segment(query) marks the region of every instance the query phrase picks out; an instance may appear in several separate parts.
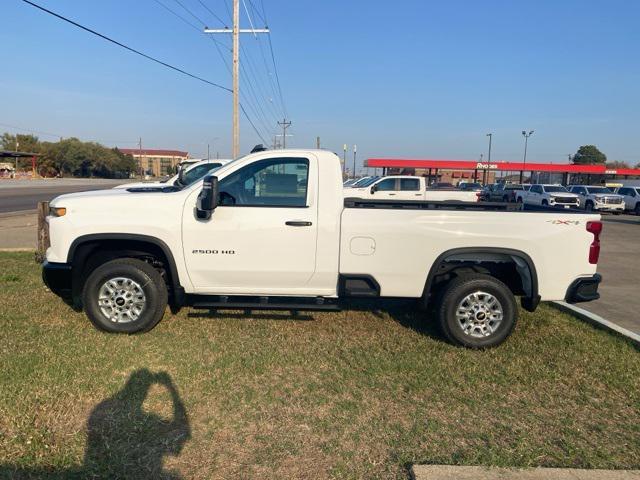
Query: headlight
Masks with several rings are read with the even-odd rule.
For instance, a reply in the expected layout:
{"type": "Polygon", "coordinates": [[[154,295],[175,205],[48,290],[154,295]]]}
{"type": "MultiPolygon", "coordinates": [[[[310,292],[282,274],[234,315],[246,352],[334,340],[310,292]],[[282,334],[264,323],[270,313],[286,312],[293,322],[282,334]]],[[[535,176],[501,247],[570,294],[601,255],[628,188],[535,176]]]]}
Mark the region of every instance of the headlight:
{"type": "Polygon", "coordinates": [[[50,207],[49,210],[49,215],[53,217],[61,217],[65,215],[66,215],[66,208],[62,207],[50,207]]]}

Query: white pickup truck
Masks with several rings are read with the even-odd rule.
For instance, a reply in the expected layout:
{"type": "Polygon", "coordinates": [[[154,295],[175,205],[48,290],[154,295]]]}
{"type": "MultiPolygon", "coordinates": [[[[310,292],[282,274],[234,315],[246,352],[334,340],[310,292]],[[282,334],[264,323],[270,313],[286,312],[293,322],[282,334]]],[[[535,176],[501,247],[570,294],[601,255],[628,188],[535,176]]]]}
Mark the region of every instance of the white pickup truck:
{"type": "Polygon", "coordinates": [[[412,200],[435,201],[453,201],[478,202],[478,195],[476,191],[456,189],[457,188],[427,188],[425,177],[407,176],[398,175],[396,176],[387,176],[378,178],[372,177],[372,181],[367,183],[362,187],[355,186],[355,187],[346,188],[344,192],[345,197],[366,199],[387,200],[412,200]]]}
{"type": "Polygon", "coordinates": [[[577,185],[571,185],[567,187],[570,192],[580,196],[580,204],[588,211],[594,211],[611,212],[615,214],[623,213],[625,209],[624,196],[613,193],[613,191],[603,186],[577,185]]]}
{"type": "Polygon", "coordinates": [[[515,297],[521,297],[521,306],[533,312],[541,300],[589,301],[597,298],[601,277],[596,272],[601,224],[599,215],[560,211],[544,213],[519,211],[517,205],[472,203],[347,199],[343,198],[340,160],[335,154],[318,150],[283,150],[259,152],[237,159],[192,185],[152,191],[134,188],[84,192],[59,196],[51,202],[47,224],[49,240],[42,276],[48,288],[85,312],[95,327],[111,332],[131,333],[151,330],[162,318],[169,303],[173,312],[183,306],[205,309],[331,310],[340,308],[349,297],[417,299],[416,306],[431,307],[449,341],[472,348],[492,347],[504,341],[514,329],[518,313],[515,297]]]}
{"type": "Polygon", "coordinates": [[[622,186],[624,187],[619,187],[614,190],[616,194],[621,195],[623,198],[626,210],[635,213],[636,215],[640,215],[640,187],[636,186],[622,186]]]}
{"type": "Polygon", "coordinates": [[[569,192],[564,186],[560,185],[533,184],[528,189],[516,191],[515,196],[515,202],[530,205],[548,207],[579,208],[581,204],[579,195],[569,192]]]}

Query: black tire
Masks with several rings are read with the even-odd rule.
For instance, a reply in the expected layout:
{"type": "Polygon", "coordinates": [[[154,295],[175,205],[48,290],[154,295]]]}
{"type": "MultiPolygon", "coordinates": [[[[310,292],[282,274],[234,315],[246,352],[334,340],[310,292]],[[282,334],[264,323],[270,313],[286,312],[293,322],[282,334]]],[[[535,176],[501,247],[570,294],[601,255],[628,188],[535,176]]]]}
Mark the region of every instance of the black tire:
{"type": "Polygon", "coordinates": [[[585,210],[589,212],[592,212],[594,210],[594,206],[592,202],[591,201],[587,201],[585,205],[585,210]]]}
{"type": "Polygon", "coordinates": [[[635,215],[639,215],[640,217],[640,202],[638,203],[637,203],[634,210],[635,214],[635,215]]]}
{"type": "Polygon", "coordinates": [[[521,203],[523,203],[523,199],[522,197],[518,197],[517,199],[517,203],[523,204],[521,203]]]}
{"type": "Polygon", "coordinates": [[[548,201],[545,199],[543,199],[541,203],[543,207],[544,206],[548,206],[548,201]]]}
{"type": "Polygon", "coordinates": [[[511,334],[517,322],[518,312],[514,296],[507,286],[499,280],[491,276],[482,274],[469,274],[454,279],[446,286],[440,298],[440,303],[436,308],[438,320],[443,333],[451,343],[473,349],[480,349],[496,347],[504,341],[511,334]],[[502,309],[503,316],[501,321],[494,332],[484,337],[477,337],[465,332],[455,316],[459,306],[467,296],[478,291],[485,292],[493,296],[497,301],[502,309]]]}
{"type": "Polygon", "coordinates": [[[509,196],[505,196],[507,195],[503,196],[503,202],[508,203],[510,202],[509,196]]]}
{"type": "MultiPolygon", "coordinates": [[[[134,333],[148,331],[155,327],[164,315],[168,300],[168,294],[166,285],[160,273],[149,264],[141,260],[128,258],[123,258],[106,262],[94,270],[88,277],[84,285],[82,296],[82,301],[86,315],[96,328],[113,333],[134,333]],[[145,298],[144,306],[135,320],[119,323],[108,319],[101,311],[98,301],[101,287],[109,280],[119,277],[127,278],[138,284],[141,288],[145,298]]],[[[126,296],[122,295],[122,301],[126,301],[126,296]]]]}

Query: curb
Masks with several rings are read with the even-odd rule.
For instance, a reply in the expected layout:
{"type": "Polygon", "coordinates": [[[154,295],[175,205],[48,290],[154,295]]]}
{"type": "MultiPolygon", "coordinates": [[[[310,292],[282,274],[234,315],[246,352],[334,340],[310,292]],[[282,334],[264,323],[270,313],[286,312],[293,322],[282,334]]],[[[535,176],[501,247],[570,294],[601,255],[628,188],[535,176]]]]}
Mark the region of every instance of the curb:
{"type": "Polygon", "coordinates": [[[636,480],[640,479],[640,470],[617,470],[557,468],[504,468],[473,466],[425,465],[413,465],[410,472],[412,480],[547,480],[551,479],[558,480],[636,480]]]}
{"type": "Polygon", "coordinates": [[[640,335],[622,327],[598,315],[581,308],[575,306],[562,301],[558,301],[554,302],[550,302],[552,306],[559,310],[589,323],[599,328],[622,335],[632,341],[635,345],[640,347],[640,335]]]}

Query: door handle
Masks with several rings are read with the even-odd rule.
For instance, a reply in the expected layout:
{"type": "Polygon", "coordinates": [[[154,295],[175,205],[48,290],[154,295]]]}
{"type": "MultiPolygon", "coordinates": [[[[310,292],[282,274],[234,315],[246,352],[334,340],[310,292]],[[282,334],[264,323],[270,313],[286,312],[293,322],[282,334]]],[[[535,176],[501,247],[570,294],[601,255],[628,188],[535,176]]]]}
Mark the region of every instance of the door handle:
{"type": "Polygon", "coordinates": [[[301,227],[312,226],[312,222],[306,221],[287,221],[286,220],[285,225],[290,226],[301,227]]]}

